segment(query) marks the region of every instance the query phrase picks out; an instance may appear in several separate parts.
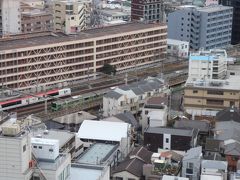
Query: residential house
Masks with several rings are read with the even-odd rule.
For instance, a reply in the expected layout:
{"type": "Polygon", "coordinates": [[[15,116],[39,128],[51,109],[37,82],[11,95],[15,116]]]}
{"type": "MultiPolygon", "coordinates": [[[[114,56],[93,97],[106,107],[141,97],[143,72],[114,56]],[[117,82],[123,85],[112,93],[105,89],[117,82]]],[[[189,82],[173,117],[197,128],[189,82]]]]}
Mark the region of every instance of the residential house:
{"type": "Polygon", "coordinates": [[[143,106],[145,107],[143,108],[141,122],[142,126],[142,130],[143,132],[149,127],[158,127],[162,126],[163,127],[167,125],[167,119],[168,109],[166,105],[147,105],[149,104],[143,106]]]}
{"type": "Polygon", "coordinates": [[[199,129],[198,140],[198,142],[202,145],[200,146],[205,146],[207,136],[208,137],[210,133],[210,131],[211,125],[209,121],[205,120],[201,121],[199,120],[195,120],[179,119],[181,120],[176,120],[174,124],[174,128],[193,129],[191,128],[198,129],[199,129]]]}
{"type": "Polygon", "coordinates": [[[227,173],[228,163],[225,161],[207,160],[202,160],[201,165],[201,180],[210,180],[214,179],[218,180],[227,180],[227,173]]]}
{"type": "Polygon", "coordinates": [[[119,87],[118,87],[104,95],[103,98],[103,116],[107,117],[111,116],[128,111],[129,111],[134,114],[138,114],[142,112],[141,111],[146,100],[153,96],[158,96],[156,95],[164,94],[167,89],[164,85],[161,79],[157,78],[150,78],[134,83],[130,85],[126,85],[119,87]]]}
{"type": "Polygon", "coordinates": [[[237,164],[240,159],[240,142],[235,140],[229,139],[231,140],[228,140],[224,141],[223,146],[222,144],[223,153],[225,156],[226,160],[228,163],[228,168],[231,172],[232,171],[236,172],[237,170],[237,164]]]}
{"type": "Polygon", "coordinates": [[[183,156],[179,154],[174,151],[162,151],[164,152],[157,153],[153,153],[152,158],[151,157],[152,164],[145,164],[143,167],[143,173],[145,177],[145,180],[156,180],[160,179],[165,175],[178,175],[181,168],[181,165],[183,156]]]}
{"type": "Polygon", "coordinates": [[[150,151],[157,152],[158,148],[165,149],[173,150],[186,151],[190,149],[191,148],[196,146],[197,140],[198,130],[196,129],[185,129],[173,128],[153,127],[148,127],[144,133],[144,145],[149,148],[150,151]]]}
{"type": "Polygon", "coordinates": [[[192,148],[189,150],[187,152],[184,156],[182,162],[182,174],[180,174],[184,177],[186,177],[192,180],[199,180],[201,168],[202,152],[202,147],[200,146],[198,147],[192,148]]]}
{"type": "Polygon", "coordinates": [[[141,146],[136,148],[129,154],[129,156],[117,166],[112,169],[112,176],[113,180],[131,180],[129,179],[139,180],[143,179],[143,165],[146,164],[151,164],[151,157],[153,153],[149,151],[145,148],[141,146]]]}

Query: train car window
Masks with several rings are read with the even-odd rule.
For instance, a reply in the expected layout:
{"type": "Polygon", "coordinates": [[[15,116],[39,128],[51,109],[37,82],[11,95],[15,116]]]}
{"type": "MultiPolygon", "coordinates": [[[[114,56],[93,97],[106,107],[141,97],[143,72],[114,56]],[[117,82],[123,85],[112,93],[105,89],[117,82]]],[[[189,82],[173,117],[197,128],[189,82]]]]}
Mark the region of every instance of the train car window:
{"type": "Polygon", "coordinates": [[[56,93],[50,93],[47,95],[51,96],[55,96],[59,95],[59,92],[54,92],[56,93]]]}
{"type": "Polygon", "coordinates": [[[3,104],[2,107],[3,108],[16,105],[21,104],[21,101],[15,101],[17,102],[6,103],[8,104],[3,104]]]}

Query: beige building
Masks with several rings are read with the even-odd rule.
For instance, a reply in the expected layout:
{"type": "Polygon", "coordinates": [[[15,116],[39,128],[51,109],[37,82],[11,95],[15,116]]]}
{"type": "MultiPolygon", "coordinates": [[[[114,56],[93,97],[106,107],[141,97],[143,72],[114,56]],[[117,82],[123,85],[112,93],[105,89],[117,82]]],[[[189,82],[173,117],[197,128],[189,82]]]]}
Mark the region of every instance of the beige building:
{"type": "Polygon", "coordinates": [[[157,53],[160,57],[164,57],[166,53],[166,43],[167,29],[166,25],[158,24],[131,23],[121,25],[89,30],[77,34],[73,36],[68,36],[61,33],[52,34],[54,33],[44,34],[40,33],[27,36],[17,36],[13,38],[0,40],[0,82],[11,88],[23,89],[40,88],[51,88],[55,86],[59,87],[85,78],[94,76],[105,63],[110,63],[116,67],[118,71],[124,70],[138,66],[148,65],[155,62],[157,53]]]}
{"type": "Polygon", "coordinates": [[[37,9],[33,9],[35,10],[26,11],[21,13],[21,29],[22,33],[27,33],[40,32],[49,31],[53,30],[53,18],[52,13],[37,9]]]}
{"type": "Polygon", "coordinates": [[[239,76],[230,76],[229,79],[221,80],[204,80],[206,81],[200,80],[194,80],[190,78],[187,81],[185,85],[184,96],[184,108],[187,113],[194,115],[210,115],[215,116],[218,111],[229,107],[234,106],[238,108],[240,107],[240,91],[239,76]]]}
{"type": "Polygon", "coordinates": [[[67,34],[71,34],[76,33],[86,28],[86,5],[84,1],[80,1],[74,0],[68,1],[64,0],[60,0],[58,1],[54,1],[53,4],[54,27],[55,30],[63,32],[67,34]]]}

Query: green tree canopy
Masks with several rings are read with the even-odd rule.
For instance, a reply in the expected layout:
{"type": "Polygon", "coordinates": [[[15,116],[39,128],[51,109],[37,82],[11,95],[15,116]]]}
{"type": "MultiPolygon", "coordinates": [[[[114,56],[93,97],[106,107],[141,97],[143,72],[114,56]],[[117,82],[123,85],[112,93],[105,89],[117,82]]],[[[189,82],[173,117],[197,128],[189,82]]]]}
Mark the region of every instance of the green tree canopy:
{"type": "Polygon", "coordinates": [[[105,63],[101,69],[101,72],[105,74],[111,75],[111,74],[115,75],[116,73],[116,69],[113,65],[106,63],[106,65],[105,63]]]}

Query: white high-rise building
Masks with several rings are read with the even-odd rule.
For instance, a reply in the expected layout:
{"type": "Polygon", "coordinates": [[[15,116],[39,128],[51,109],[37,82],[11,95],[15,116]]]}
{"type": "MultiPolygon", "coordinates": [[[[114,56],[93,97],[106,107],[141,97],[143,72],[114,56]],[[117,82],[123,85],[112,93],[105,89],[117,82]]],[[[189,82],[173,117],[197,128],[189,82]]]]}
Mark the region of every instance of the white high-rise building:
{"type": "Polygon", "coordinates": [[[189,78],[202,79],[202,80],[209,79],[223,79],[226,77],[227,71],[227,54],[225,50],[218,49],[220,50],[215,49],[215,50],[204,51],[200,51],[195,53],[192,53],[189,58],[189,78]]]}
{"type": "Polygon", "coordinates": [[[0,36],[7,36],[12,34],[16,34],[21,32],[21,23],[20,0],[0,0],[0,36]]]}

